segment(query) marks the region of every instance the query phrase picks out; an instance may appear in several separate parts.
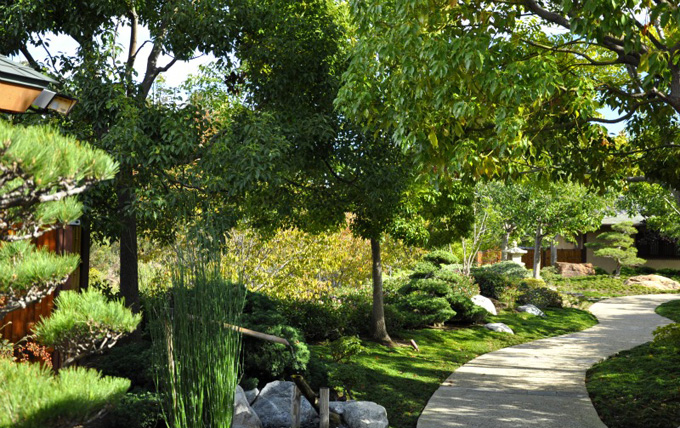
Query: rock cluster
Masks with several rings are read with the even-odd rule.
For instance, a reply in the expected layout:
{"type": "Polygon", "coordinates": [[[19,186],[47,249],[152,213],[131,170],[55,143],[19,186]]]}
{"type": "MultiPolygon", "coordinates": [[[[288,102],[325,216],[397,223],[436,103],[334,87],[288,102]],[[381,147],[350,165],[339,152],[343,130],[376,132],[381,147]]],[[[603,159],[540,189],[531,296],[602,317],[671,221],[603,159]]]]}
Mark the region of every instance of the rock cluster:
{"type": "Polygon", "coordinates": [[[557,262],[556,265],[557,272],[564,277],[574,277],[592,275],[596,274],[594,267],[591,263],[575,263],[557,262]]]}
{"type": "Polygon", "coordinates": [[[642,275],[628,278],[624,283],[624,285],[639,285],[651,288],[654,288],[662,290],[671,290],[680,289],[680,283],[668,278],[658,275],[642,275]]]}
{"type": "MultiPolygon", "coordinates": [[[[235,395],[232,428],[288,428],[293,425],[292,412],[295,387],[294,382],[276,381],[268,384],[261,391],[255,390],[244,392],[242,388],[238,385],[235,395]]],[[[330,411],[340,414],[345,428],[388,428],[388,421],[385,408],[375,403],[354,401],[340,402],[329,402],[330,411]]],[[[310,428],[319,426],[319,417],[316,411],[304,396],[301,399],[301,426],[310,428]]]]}

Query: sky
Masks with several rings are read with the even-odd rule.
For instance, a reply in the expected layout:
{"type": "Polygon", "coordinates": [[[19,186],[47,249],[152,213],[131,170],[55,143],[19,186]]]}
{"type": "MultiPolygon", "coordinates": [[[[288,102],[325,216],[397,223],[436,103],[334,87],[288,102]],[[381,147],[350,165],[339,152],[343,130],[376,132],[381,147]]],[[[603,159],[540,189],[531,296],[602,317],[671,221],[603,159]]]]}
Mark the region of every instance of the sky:
{"type": "MultiPolygon", "coordinates": [[[[166,85],[172,88],[180,86],[192,74],[198,73],[199,66],[215,61],[216,57],[209,55],[197,55],[197,57],[189,61],[177,61],[167,72],[163,73],[166,85]]],[[[43,39],[49,44],[49,51],[54,55],[61,53],[74,54],[78,44],[70,36],[50,34],[43,39]]],[[[138,76],[142,76],[146,67],[146,60],[151,49],[151,43],[147,43],[140,50],[135,66],[138,76]]],[[[36,59],[45,63],[49,63],[47,54],[42,47],[32,47],[28,50],[36,59]]],[[[130,33],[130,27],[124,25],[120,31],[118,40],[121,46],[126,46],[130,33]]],[[[614,124],[604,124],[610,134],[615,135],[625,128],[625,122],[614,124]]],[[[145,41],[151,39],[147,28],[140,26],[138,34],[138,47],[145,41]]],[[[608,108],[604,108],[600,110],[605,118],[610,119],[620,117],[622,113],[615,112],[608,108]]],[[[164,65],[171,61],[171,57],[164,55],[159,60],[159,65],[164,65]]],[[[20,55],[12,59],[20,61],[25,59],[20,55]]],[[[127,56],[127,50],[123,49],[123,55],[127,56]]]]}

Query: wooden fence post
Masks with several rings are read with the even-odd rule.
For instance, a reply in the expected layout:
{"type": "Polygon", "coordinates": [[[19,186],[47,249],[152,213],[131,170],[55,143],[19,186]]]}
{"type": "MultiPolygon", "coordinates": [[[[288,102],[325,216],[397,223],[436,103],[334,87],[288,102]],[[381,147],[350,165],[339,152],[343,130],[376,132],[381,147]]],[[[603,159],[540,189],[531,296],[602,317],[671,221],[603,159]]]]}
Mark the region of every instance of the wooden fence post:
{"type": "Polygon", "coordinates": [[[296,386],[294,386],[294,396],[292,414],[293,424],[292,428],[300,428],[301,424],[301,397],[302,395],[300,389],[296,386]]]}
{"type": "Polygon", "coordinates": [[[329,428],[329,423],[330,425],[329,418],[330,413],[329,410],[329,388],[320,388],[319,406],[320,412],[319,411],[320,419],[320,428],[329,428]]]}

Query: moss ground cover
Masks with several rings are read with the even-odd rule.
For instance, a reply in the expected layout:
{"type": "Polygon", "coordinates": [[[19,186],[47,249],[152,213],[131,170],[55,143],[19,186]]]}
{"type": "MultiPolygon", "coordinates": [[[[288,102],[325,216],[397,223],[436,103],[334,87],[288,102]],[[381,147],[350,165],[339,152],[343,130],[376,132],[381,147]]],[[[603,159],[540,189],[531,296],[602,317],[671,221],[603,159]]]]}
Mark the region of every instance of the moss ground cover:
{"type": "Polygon", "coordinates": [[[624,285],[625,277],[618,278],[614,278],[608,275],[594,275],[596,276],[577,277],[571,278],[551,277],[548,281],[549,285],[556,287],[560,292],[570,294],[580,294],[587,298],[599,298],[616,297],[632,295],[669,293],[673,291],[667,291],[655,289],[637,285],[624,285]]]}
{"type": "MultiPolygon", "coordinates": [[[[587,386],[591,399],[604,423],[611,428],[674,428],[680,425],[680,353],[677,344],[651,342],[626,351],[622,352],[594,366],[587,372],[587,386]]],[[[659,305],[656,312],[675,321],[680,321],[680,299],[659,305]]]]}
{"type": "MultiPolygon", "coordinates": [[[[415,427],[417,419],[430,397],[443,381],[456,369],[468,361],[483,353],[545,337],[559,335],[584,329],[596,324],[594,317],[586,312],[574,309],[546,309],[547,318],[534,317],[528,314],[502,313],[496,317],[490,317],[490,322],[504,322],[516,332],[515,336],[488,331],[481,326],[465,328],[437,329],[425,329],[405,332],[400,336],[401,341],[415,340],[420,349],[420,353],[407,346],[388,348],[369,342],[364,342],[365,352],[353,358],[349,365],[359,381],[351,390],[356,399],[375,401],[386,407],[391,426],[399,428],[415,427]]],[[[331,358],[328,345],[311,346],[314,357],[328,362],[331,358]]]]}

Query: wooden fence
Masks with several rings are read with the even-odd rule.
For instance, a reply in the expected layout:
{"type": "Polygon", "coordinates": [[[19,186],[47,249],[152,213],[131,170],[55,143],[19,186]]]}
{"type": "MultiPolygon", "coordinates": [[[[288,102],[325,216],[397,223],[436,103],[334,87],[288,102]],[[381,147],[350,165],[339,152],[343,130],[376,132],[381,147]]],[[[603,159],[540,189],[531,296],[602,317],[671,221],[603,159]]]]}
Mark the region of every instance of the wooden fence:
{"type": "MultiPolygon", "coordinates": [[[[7,314],[0,321],[0,337],[15,342],[31,333],[32,328],[42,317],[49,316],[53,309],[53,301],[60,290],[77,290],[80,286],[80,265],[69,277],[67,281],[51,294],[39,301],[29,305],[25,308],[15,310],[7,314]]],[[[35,241],[37,246],[47,248],[53,252],[61,254],[65,252],[80,254],[81,244],[81,226],[68,226],[45,233],[35,241]]]]}
{"type": "MultiPolygon", "coordinates": [[[[579,249],[557,249],[557,262],[580,263],[585,262],[585,250],[579,249]]],[[[477,262],[478,266],[496,263],[501,261],[501,250],[488,250],[486,251],[477,253],[477,262]]],[[[522,257],[522,261],[525,265],[527,269],[533,269],[533,263],[534,249],[529,249],[522,257]]],[[[542,252],[541,257],[541,267],[551,266],[551,257],[550,250],[548,249],[542,252]]]]}

